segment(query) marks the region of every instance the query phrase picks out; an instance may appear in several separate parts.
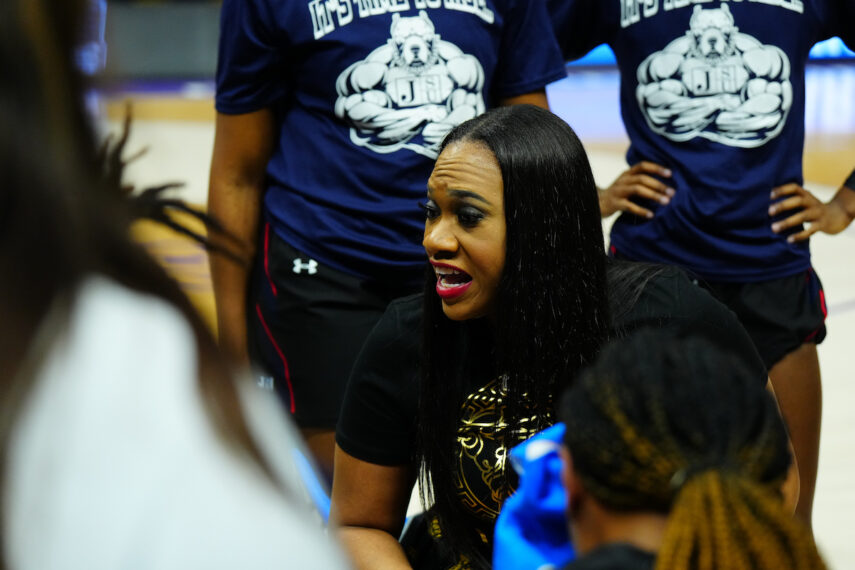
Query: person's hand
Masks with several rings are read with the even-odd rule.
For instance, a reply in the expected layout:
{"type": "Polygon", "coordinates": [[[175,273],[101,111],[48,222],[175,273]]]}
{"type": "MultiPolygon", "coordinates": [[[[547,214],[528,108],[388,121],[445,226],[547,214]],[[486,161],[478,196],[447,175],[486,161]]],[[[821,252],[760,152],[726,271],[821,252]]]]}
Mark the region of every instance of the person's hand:
{"type": "Polygon", "coordinates": [[[807,240],[811,235],[820,231],[829,234],[836,234],[844,230],[852,222],[853,217],[838,198],[840,194],[827,203],[823,203],[810,192],[798,184],[792,183],[774,188],[771,193],[771,200],[781,200],[772,204],[769,208],[769,215],[773,216],[786,211],[796,211],[783,220],[772,224],[773,232],[780,233],[800,224],[809,224],[803,230],[787,237],[787,241],[791,243],[807,240]]]}
{"type": "Polygon", "coordinates": [[[608,188],[600,190],[599,197],[601,216],[605,218],[618,211],[625,211],[641,217],[652,218],[653,212],[635,203],[630,199],[636,196],[653,200],[663,205],[667,205],[674,194],[674,189],[654,177],[671,178],[671,171],[663,166],[651,162],[643,161],[636,164],[621,174],[608,188]]]}

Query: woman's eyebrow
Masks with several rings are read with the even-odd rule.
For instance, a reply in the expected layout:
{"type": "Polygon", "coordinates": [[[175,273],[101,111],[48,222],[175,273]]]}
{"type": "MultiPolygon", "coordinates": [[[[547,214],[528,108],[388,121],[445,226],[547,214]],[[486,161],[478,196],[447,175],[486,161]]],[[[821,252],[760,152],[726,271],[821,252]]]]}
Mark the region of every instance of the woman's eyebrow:
{"type": "Polygon", "coordinates": [[[474,192],[465,190],[459,190],[449,189],[448,194],[456,198],[469,198],[477,200],[483,202],[488,205],[492,205],[487,199],[480,195],[474,192]]]}

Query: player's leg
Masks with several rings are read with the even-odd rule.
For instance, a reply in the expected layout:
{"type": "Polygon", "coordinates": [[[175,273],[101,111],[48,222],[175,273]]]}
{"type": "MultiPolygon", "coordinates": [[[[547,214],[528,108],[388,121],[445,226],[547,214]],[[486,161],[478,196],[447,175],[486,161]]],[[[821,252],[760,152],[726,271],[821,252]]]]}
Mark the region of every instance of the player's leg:
{"type": "Polygon", "coordinates": [[[826,312],[821,284],[813,269],[796,275],[764,282],[735,284],[706,284],[719,299],[733,310],[752,338],[767,367],[784,418],[788,426],[798,465],[800,480],[800,494],[796,512],[806,523],[810,524],[817,474],[822,402],[821,377],[816,347],[825,337],[824,321],[826,312]]]}
{"type": "Polygon", "coordinates": [[[772,384],[785,420],[789,428],[793,448],[797,458],[800,481],[800,490],[796,513],[810,525],[817,476],[818,464],[822,405],[821,376],[815,343],[805,343],[779,360],[769,371],[772,384]]]}
{"type": "Polygon", "coordinates": [[[335,429],[323,428],[301,428],[300,430],[306,445],[309,451],[312,455],[318,467],[324,475],[328,483],[332,481],[332,474],[334,470],[333,459],[335,444],[335,429]]]}

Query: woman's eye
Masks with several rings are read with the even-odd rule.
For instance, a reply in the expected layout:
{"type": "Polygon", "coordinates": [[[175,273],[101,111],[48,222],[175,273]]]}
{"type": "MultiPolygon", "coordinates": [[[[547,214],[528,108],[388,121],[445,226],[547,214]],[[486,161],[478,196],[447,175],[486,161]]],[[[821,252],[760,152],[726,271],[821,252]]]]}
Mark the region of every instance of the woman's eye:
{"type": "Polygon", "coordinates": [[[436,219],[439,215],[439,210],[433,202],[434,201],[429,201],[418,204],[424,213],[426,219],[431,220],[436,219]]]}
{"type": "Polygon", "coordinates": [[[463,208],[457,212],[458,222],[465,227],[472,227],[476,225],[484,218],[484,214],[480,210],[473,208],[463,208]]]}

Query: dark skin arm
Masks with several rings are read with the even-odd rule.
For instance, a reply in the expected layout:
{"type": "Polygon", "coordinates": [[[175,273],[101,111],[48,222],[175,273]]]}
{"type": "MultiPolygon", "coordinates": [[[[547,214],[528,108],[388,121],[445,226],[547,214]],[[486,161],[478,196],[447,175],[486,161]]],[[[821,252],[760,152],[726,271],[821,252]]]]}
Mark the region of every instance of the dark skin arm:
{"type": "MultiPolygon", "coordinates": [[[[791,183],[773,189],[770,197],[773,202],[769,209],[769,215],[773,216],[785,211],[795,211],[792,215],[772,225],[772,229],[776,234],[801,224],[808,224],[805,229],[788,237],[787,240],[792,243],[806,240],[819,231],[829,234],[837,234],[847,228],[855,218],[855,189],[845,185],[841,186],[829,202],[823,203],[810,192],[798,184],[791,183]]],[[[855,185],[852,181],[846,183],[855,185]]]]}
{"type": "Polygon", "coordinates": [[[499,103],[500,106],[505,106],[517,104],[531,104],[545,109],[549,109],[545,88],[537,91],[501,99],[499,103]]]}
{"type": "Polygon", "coordinates": [[[336,521],[338,537],[355,563],[357,569],[411,569],[398,540],[402,530],[415,479],[415,469],[408,465],[398,466],[382,466],[360,460],[348,454],[336,445],[335,452],[335,467],[331,503],[331,521],[336,521]]]}
{"type": "Polygon", "coordinates": [[[211,274],[214,288],[220,346],[231,359],[240,364],[248,366],[246,318],[246,303],[250,266],[255,253],[266,167],[273,150],[275,137],[272,111],[265,109],[256,112],[239,115],[217,114],[214,148],[210,176],[208,210],[240,244],[240,253],[247,263],[243,265],[225,257],[214,254],[210,257],[211,274]]]}

